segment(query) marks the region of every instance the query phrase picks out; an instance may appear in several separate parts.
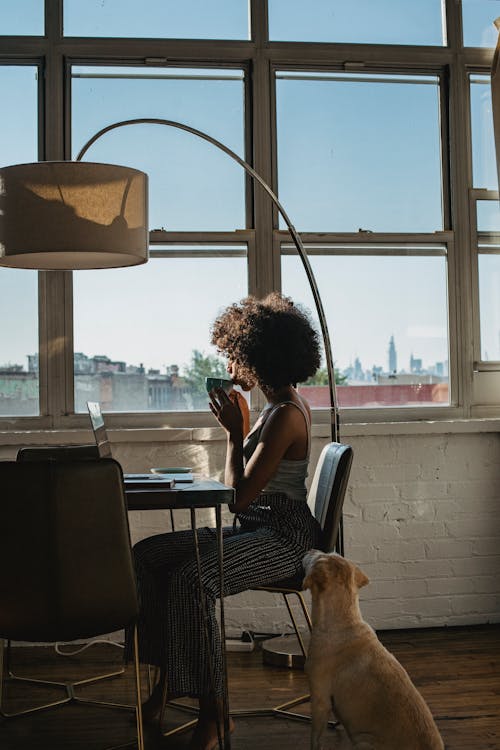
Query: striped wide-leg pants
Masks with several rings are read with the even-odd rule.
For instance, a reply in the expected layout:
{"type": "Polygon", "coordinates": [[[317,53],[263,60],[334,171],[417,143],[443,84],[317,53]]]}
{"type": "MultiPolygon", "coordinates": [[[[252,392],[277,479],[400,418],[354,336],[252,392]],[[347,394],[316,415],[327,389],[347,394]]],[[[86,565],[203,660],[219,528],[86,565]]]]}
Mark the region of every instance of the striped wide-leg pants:
{"type": "MultiPolygon", "coordinates": [[[[187,696],[200,697],[214,692],[219,696],[223,690],[220,634],[215,613],[216,600],[220,596],[216,534],[215,528],[198,529],[202,575],[202,589],[208,621],[210,642],[208,647],[205,639],[198,572],[194,551],[193,532],[189,530],[156,535],[143,540],[134,546],[134,552],[140,604],[139,629],[139,649],[141,662],[166,668],[168,693],[173,697],[187,696]],[[215,686],[210,683],[210,659],[215,673],[215,686]]],[[[293,501],[280,494],[267,494],[253,502],[245,513],[239,515],[240,527],[223,529],[224,579],[224,595],[230,595],[296,575],[302,570],[301,560],[307,550],[321,545],[321,531],[305,502],[293,501]]]]}

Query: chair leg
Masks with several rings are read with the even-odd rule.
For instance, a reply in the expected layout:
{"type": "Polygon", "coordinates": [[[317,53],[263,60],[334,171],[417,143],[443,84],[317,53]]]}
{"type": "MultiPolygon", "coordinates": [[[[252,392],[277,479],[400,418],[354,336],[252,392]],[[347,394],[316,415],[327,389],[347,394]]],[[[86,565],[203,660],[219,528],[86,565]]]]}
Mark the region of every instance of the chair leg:
{"type": "Polygon", "coordinates": [[[12,718],[31,714],[54,707],[69,703],[72,699],[66,683],[44,681],[31,678],[26,678],[13,675],[8,668],[10,663],[10,641],[6,642],[0,638],[0,716],[4,718],[12,718]],[[38,684],[53,687],[59,687],[65,690],[66,697],[28,709],[14,712],[6,712],[4,708],[3,700],[4,696],[6,679],[13,681],[18,681],[27,682],[31,684],[38,684]],[[7,650],[7,659],[4,658],[7,650]],[[4,671],[4,662],[7,667],[4,671]]]}
{"type": "Polygon", "coordinates": [[[46,685],[58,685],[66,688],[68,696],[64,699],[30,709],[7,714],[2,708],[4,692],[4,671],[5,640],[0,639],[0,716],[4,718],[12,718],[29,714],[73,701],[86,704],[95,704],[106,707],[115,708],[131,709],[135,710],[137,739],[108,750],[116,750],[137,744],[137,750],[145,750],[142,711],[142,696],[137,627],[135,625],[133,639],[134,672],[135,682],[135,706],[97,701],[83,700],[76,697],[73,692],[72,685],[65,683],[58,683],[19,677],[14,678],[21,681],[46,685]]]}
{"type": "MultiPolygon", "coordinates": [[[[260,708],[231,712],[231,716],[240,716],[244,717],[274,715],[276,718],[281,717],[299,721],[307,722],[311,722],[311,717],[305,714],[301,714],[290,710],[291,708],[310,701],[310,694],[306,694],[286,702],[270,708],[260,708]]],[[[288,611],[293,628],[303,655],[305,660],[307,656],[306,647],[295,616],[288,597],[292,595],[297,596],[309,633],[312,629],[312,623],[304,596],[300,591],[282,590],[273,592],[282,594],[288,611]]],[[[337,726],[339,722],[335,721],[329,721],[328,725],[333,728],[337,726]]]]}
{"type": "MultiPolygon", "coordinates": [[[[80,686],[93,684],[103,680],[122,675],[125,671],[124,665],[118,670],[72,682],[66,682],[45,680],[28,677],[24,677],[13,672],[11,667],[12,657],[11,641],[7,639],[6,648],[5,671],[10,681],[25,682],[37,685],[56,688],[60,688],[66,691],[66,698],[46,704],[35,709],[31,709],[27,712],[31,713],[38,710],[64,704],[74,700],[85,702],[84,700],[76,697],[75,693],[75,689],[80,686]]],[[[22,715],[26,712],[21,712],[14,715],[22,715]]],[[[0,701],[0,716],[1,714],[1,703],[0,701]]]]}
{"type": "Polygon", "coordinates": [[[136,701],[135,714],[136,712],[136,725],[138,750],[144,750],[144,736],[143,729],[142,706],[141,681],[139,657],[138,635],[137,624],[134,627],[134,663],[135,679],[136,701]]]}

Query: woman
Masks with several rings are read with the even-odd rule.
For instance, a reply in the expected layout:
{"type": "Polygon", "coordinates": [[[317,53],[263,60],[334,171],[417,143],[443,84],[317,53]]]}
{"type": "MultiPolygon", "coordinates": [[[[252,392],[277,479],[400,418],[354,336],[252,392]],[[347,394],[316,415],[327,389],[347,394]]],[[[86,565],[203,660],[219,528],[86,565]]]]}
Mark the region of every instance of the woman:
{"type": "MultiPolygon", "coordinates": [[[[309,459],[311,418],[309,407],[294,386],[313,375],[320,363],[318,336],[307,315],[286,298],[274,292],[262,301],[249,297],[229,307],[215,320],[211,341],[228,359],[227,370],[233,382],[247,392],[257,384],[268,401],[251,432],[244,440],[242,415],[237,403],[220,388],[210,392],[210,409],[227,435],[225,483],[235,488],[235,502],[229,509],[236,515],[233,527],[224,529],[224,594],[230,595],[297,574],[301,569],[301,560],[307,550],[320,544],[320,528],[307,507],[305,483],[309,459]]],[[[169,699],[187,695],[198,698],[200,707],[199,718],[191,743],[192,750],[210,750],[217,745],[217,723],[222,685],[220,636],[215,617],[215,602],[219,598],[215,530],[207,528],[199,531],[204,588],[210,625],[211,647],[208,652],[204,641],[198,595],[198,574],[192,550],[192,531],[184,531],[152,536],[134,547],[141,604],[141,615],[139,625],[141,661],[160,666],[160,681],[144,706],[144,717],[149,720],[158,714],[165,685],[169,699]],[[214,660],[217,677],[215,686],[211,686],[209,676],[209,657],[214,660]]]]}

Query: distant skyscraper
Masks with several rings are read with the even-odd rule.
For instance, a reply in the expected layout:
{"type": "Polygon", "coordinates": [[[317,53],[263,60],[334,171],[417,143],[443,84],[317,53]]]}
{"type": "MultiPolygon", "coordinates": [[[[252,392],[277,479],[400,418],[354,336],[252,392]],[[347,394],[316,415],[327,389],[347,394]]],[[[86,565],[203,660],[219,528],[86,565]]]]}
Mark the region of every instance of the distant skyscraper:
{"type": "Polygon", "coordinates": [[[394,336],[391,336],[389,343],[388,354],[388,369],[390,374],[397,373],[397,354],[394,340],[394,336]]]}
{"type": "Polygon", "coordinates": [[[418,358],[414,357],[412,352],[410,359],[410,372],[413,373],[421,373],[422,371],[422,358],[418,358]]]}

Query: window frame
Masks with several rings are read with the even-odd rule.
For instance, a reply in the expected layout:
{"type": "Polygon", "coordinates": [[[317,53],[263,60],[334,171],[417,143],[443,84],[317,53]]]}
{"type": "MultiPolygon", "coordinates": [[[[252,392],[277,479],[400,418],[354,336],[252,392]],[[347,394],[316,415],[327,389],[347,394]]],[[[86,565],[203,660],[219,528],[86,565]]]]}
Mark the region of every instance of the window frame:
{"type": "MultiPolygon", "coordinates": [[[[120,39],[66,37],[62,35],[62,0],[45,0],[45,35],[41,37],[0,37],[0,63],[38,65],[41,69],[39,107],[40,159],[65,159],[70,152],[70,82],[67,67],[73,64],[94,65],[155,65],[169,63],[178,66],[243,67],[247,72],[245,116],[247,159],[272,188],[277,190],[275,71],[279,69],[317,69],[441,75],[443,167],[450,172],[443,174],[444,230],[441,238],[448,246],[448,317],[449,321],[451,406],[426,409],[421,407],[344,410],[342,421],[363,422],[467,418],[473,416],[500,416],[500,403],[482,405],[473,384],[478,341],[475,326],[478,311],[477,260],[471,221],[471,146],[468,72],[489,73],[493,56],[493,49],[463,47],[461,3],[450,0],[446,4],[447,47],[330,43],[268,42],[266,0],[250,0],[251,40],[120,39]]],[[[86,416],[72,414],[73,363],[72,302],[72,272],[39,272],[40,417],[0,418],[0,430],[87,428],[86,416]]],[[[249,246],[249,292],[261,296],[280,286],[280,244],[291,240],[287,231],[279,230],[277,210],[259,187],[247,178],[247,228],[243,234],[249,246]]],[[[163,426],[182,427],[214,426],[209,412],[109,414],[109,426],[143,428],[163,426]]],[[[242,242],[242,232],[225,236],[194,233],[169,234],[168,243],[242,242]]],[[[370,241],[439,241],[435,235],[370,235],[370,241]]],[[[321,235],[317,241],[354,241],[358,236],[321,235]]],[[[328,422],[328,410],[315,412],[316,422],[328,422]]],[[[315,235],[303,235],[304,242],[313,240],[315,235]]],[[[262,400],[257,396],[253,405],[258,408],[262,400]]]]}

